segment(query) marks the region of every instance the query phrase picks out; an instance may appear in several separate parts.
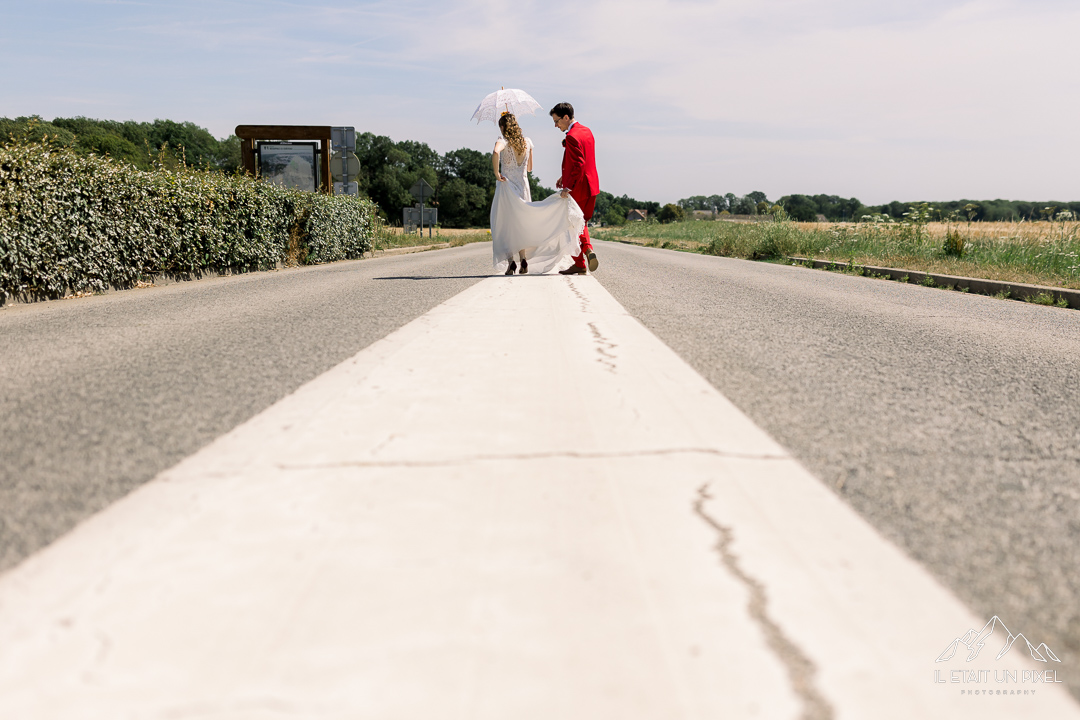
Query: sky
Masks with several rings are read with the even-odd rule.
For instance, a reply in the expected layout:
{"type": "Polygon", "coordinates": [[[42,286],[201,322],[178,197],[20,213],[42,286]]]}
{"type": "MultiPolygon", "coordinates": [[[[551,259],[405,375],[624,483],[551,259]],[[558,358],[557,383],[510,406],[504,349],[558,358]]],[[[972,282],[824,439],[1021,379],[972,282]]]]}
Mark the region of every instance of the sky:
{"type": "Polygon", "coordinates": [[[353,125],[360,131],[425,142],[440,153],[463,147],[489,152],[499,134],[493,124],[468,120],[482,97],[501,86],[525,89],[544,107],[520,122],[536,146],[534,173],[548,186],[558,178],[562,138],[545,111],[561,100],[573,103],[577,119],[594,131],[602,190],[666,204],[688,196],[761,191],[774,200],[786,194],[836,194],[865,202],[966,199],[1080,200],[1078,121],[1080,117],[1080,4],[1072,0],[910,0],[878,3],[867,0],[544,0],[428,0],[287,2],[227,0],[179,2],[0,0],[0,115],[191,121],[224,138],[239,124],[353,125]]]}

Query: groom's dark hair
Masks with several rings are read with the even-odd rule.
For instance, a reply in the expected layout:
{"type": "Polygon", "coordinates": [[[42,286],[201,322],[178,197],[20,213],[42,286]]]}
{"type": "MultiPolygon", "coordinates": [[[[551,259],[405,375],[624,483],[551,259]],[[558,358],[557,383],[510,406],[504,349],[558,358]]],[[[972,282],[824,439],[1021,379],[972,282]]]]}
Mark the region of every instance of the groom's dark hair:
{"type": "Polygon", "coordinates": [[[570,103],[564,102],[560,102],[552,108],[549,114],[553,116],[574,118],[574,108],[570,103]]]}

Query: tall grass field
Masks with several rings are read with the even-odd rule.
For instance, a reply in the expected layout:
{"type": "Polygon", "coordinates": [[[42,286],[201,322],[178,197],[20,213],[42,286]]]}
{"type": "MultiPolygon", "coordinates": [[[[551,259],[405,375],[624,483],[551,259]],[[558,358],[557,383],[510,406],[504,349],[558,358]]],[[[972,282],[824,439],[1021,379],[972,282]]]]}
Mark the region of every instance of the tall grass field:
{"type": "Polygon", "coordinates": [[[599,229],[594,233],[598,238],[730,257],[765,260],[794,256],[880,266],[1012,282],[1080,288],[1080,223],[1067,217],[1056,220],[1031,222],[923,222],[917,217],[911,222],[886,222],[878,219],[855,223],[803,223],[777,219],[760,222],[694,220],[664,224],[648,222],[599,229]]]}

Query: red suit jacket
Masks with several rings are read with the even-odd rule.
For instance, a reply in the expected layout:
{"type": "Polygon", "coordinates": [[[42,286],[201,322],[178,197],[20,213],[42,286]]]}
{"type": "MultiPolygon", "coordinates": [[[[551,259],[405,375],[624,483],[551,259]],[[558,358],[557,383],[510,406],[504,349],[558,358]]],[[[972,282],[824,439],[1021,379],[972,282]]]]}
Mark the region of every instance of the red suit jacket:
{"type": "Polygon", "coordinates": [[[579,123],[574,123],[569,129],[563,142],[564,152],[562,167],[562,187],[566,188],[586,213],[586,219],[590,219],[594,199],[600,189],[596,167],[594,150],[595,146],[593,134],[588,128],[579,123]]]}

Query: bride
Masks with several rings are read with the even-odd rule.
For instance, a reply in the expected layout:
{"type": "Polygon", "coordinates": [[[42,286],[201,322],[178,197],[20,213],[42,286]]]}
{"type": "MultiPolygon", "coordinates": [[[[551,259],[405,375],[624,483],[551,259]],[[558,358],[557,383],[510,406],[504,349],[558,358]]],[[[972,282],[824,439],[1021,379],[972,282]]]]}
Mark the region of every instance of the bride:
{"type": "Polygon", "coordinates": [[[531,266],[534,272],[543,273],[570,266],[573,256],[580,253],[580,236],[585,220],[581,210],[573,199],[555,194],[540,202],[531,202],[528,174],[532,169],[532,140],[523,136],[515,116],[505,111],[498,122],[502,136],[496,143],[492,157],[493,170],[498,181],[490,215],[491,231],[493,243],[493,264],[496,272],[512,275],[516,272],[526,274],[531,266]]]}

